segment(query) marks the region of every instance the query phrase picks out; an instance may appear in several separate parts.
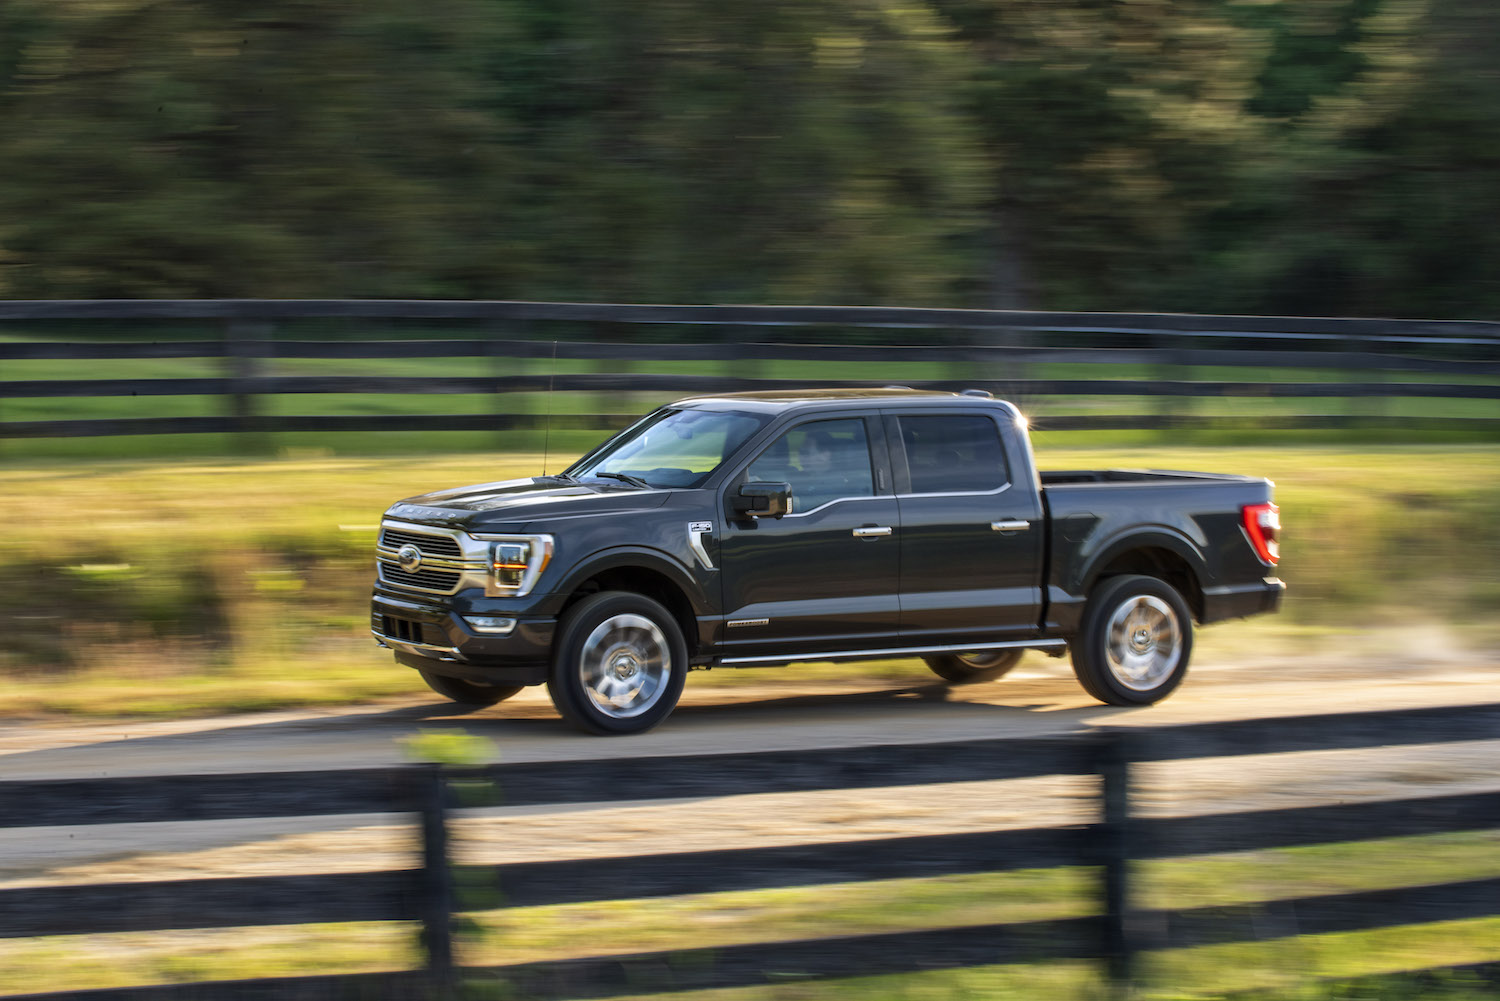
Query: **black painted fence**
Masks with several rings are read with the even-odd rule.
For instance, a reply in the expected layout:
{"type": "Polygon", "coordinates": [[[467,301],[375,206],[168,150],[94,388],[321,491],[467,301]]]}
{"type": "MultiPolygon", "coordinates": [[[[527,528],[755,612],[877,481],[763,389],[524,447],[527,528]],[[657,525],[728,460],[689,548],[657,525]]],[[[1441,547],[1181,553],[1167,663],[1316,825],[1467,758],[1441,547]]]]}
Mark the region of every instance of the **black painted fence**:
{"type": "MultiPolygon", "coordinates": [[[[936,389],[981,388],[1023,402],[1048,430],[1238,428],[1247,416],[1191,412],[1194,398],[1342,400],[1341,413],[1255,414],[1258,429],[1391,428],[1500,432],[1500,416],[1381,413],[1389,399],[1500,401],[1500,323],[1478,322],[788,306],[700,306],[384,300],[279,301],[259,300],[119,301],[0,301],[0,334],[23,339],[58,323],[90,334],[82,340],[0,339],[0,360],[211,359],[219,375],[191,378],[0,379],[0,419],[6,399],[210,396],[225,400],[219,415],[0,421],[0,437],[27,438],[182,433],[253,433],[295,431],[438,431],[621,427],[629,412],[536,414],[506,402],[520,392],[681,394],[805,387],[810,380],[763,377],[768,362],[941,362],[951,378],[903,383],[936,389]],[[282,416],[263,414],[256,401],[281,394],[356,394],[494,395],[493,413],[445,413],[436,401],[428,412],[282,416]],[[448,376],[292,375],[271,372],[279,359],[473,359],[474,374],[448,376]],[[1054,404],[1081,397],[1156,398],[1150,413],[1050,414],[1054,404]],[[1037,368],[1058,365],[1148,366],[1152,378],[1041,378],[1037,368]],[[1325,381],[1200,378],[1196,369],[1248,368],[1330,371],[1325,381]],[[373,334],[422,328],[424,335],[313,339],[285,334],[288,325],[330,323],[373,334]],[[122,339],[145,324],[153,331],[211,329],[219,335],[208,339],[122,339]],[[700,362],[706,374],[656,373],[642,367],[669,362],[700,362]],[[590,361],[610,371],[553,375],[555,361],[590,361]],[[685,331],[691,343],[634,336],[644,328],[685,331]],[[465,333],[464,337],[431,337],[432,325],[465,333]]],[[[859,387],[883,381],[817,379],[819,385],[859,387]]]]}
{"type": "Polygon", "coordinates": [[[1140,951],[1500,915],[1500,878],[1219,906],[1142,912],[1131,905],[1129,861],[1500,828],[1500,791],[1166,819],[1132,817],[1129,801],[1133,763],[1269,753],[1500,739],[1500,703],[1475,706],[1279,718],[1056,737],[703,755],[453,768],[422,766],[377,769],[0,783],[0,827],[21,827],[391,812],[415,812],[422,822],[423,866],[403,871],[0,889],[0,939],[107,932],[381,920],[421,922],[428,968],[394,973],[302,977],[29,995],[53,999],[427,998],[447,995],[457,982],[505,981],[512,997],[561,999],[755,985],[792,978],[821,979],[1060,959],[1098,959],[1116,983],[1129,984],[1140,951]],[[694,949],[688,929],[680,950],[456,970],[450,930],[463,887],[498,886],[510,907],[1081,865],[1101,873],[1098,916],[694,949]],[[1040,776],[1099,775],[1100,810],[1090,825],[609,858],[459,867],[449,861],[445,818],[457,800],[470,807],[501,798],[506,806],[589,804],[641,796],[644,775],[652,799],[871,788],[1040,776]]]}

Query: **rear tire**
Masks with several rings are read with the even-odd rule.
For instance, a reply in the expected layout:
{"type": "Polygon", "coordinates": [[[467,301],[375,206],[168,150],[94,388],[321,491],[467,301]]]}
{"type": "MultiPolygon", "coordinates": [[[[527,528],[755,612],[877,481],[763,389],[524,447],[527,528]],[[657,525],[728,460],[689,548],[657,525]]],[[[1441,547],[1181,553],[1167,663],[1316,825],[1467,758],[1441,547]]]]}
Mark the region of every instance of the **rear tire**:
{"type": "Polygon", "coordinates": [[[936,675],[952,684],[979,683],[996,680],[1008,673],[1020,660],[1024,651],[1020,649],[978,651],[949,655],[936,655],[923,658],[928,666],[936,675]]]}
{"type": "Polygon", "coordinates": [[[1079,634],[1069,643],[1074,669],[1083,689],[1103,703],[1126,706],[1152,704],[1168,696],[1184,680],[1188,667],[1193,643],[1192,615],[1185,601],[1174,588],[1157,578],[1127,574],[1102,581],[1088,601],[1079,634]]]}
{"type": "Polygon", "coordinates": [[[548,683],[549,695],[561,716],[578,729],[603,736],[642,733],[659,724],[674,710],[682,691],[688,667],[688,653],[682,632],[672,614],[658,602],[633,592],[607,591],[587,596],[567,611],[559,625],[548,683]]]}
{"type": "Polygon", "coordinates": [[[422,678],[433,691],[456,703],[478,707],[486,707],[508,699],[520,692],[523,686],[498,685],[488,685],[421,671],[422,678]]]}

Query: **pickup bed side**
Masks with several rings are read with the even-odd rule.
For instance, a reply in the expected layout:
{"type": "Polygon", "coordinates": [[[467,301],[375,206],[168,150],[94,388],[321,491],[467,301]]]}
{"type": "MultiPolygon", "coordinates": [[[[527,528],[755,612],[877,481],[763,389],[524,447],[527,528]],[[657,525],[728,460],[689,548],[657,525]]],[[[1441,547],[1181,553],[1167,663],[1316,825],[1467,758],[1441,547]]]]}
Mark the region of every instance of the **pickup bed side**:
{"type": "Polygon", "coordinates": [[[1283,588],[1256,554],[1241,525],[1243,507],[1271,502],[1272,486],[1266,479],[1232,475],[1136,470],[1052,472],[1039,474],[1050,527],[1047,590],[1046,630],[1070,634],[1079,628],[1084,605],[1103,577],[1138,573],[1167,581],[1186,599],[1196,620],[1206,623],[1273,610],[1283,588]]]}

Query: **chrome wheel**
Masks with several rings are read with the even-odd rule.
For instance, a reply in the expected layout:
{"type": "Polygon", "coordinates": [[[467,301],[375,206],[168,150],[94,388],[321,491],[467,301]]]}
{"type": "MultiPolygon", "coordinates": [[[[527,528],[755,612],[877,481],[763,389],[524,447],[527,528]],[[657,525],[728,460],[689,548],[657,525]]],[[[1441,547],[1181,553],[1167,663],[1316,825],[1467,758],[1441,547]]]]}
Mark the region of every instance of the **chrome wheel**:
{"type": "Polygon", "coordinates": [[[1018,663],[1022,655],[1022,649],[1011,648],[996,650],[978,650],[955,654],[945,654],[929,656],[924,659],[930,669],[941,678],[953,684],[962,684],[991,681],[1003,676],[1018,663]]]}
{"type": "Polygon", "coordinates": [[[628,719],[647,712],[659,701],[666,690],[673,671],[671,648],[661,628],[649,618],[639,614],[623,613],[606,618],[593,628],[582,645],[578,666],[580,681],[594,708],[613,719],[628,719]]]}
{"type": "Polygon", "coordinates": [[[1117,682],[1133,691],[1149,691],[1155,689],[1177,669],[1183,653],[1182,628],[1176,611],[1165,601],[1155,596],[1140,594],[1126,599],[1115,608],[1106,628],[1106,657],[1109,670],[1117,682]]]}
{"type": "Polygon", "coordinates": [[[1009,661],[1015,659],[1015,652],[1008,650],[1001,651],[969,652],[954,655],[956,660],[968,667],[978,670],[988,669],[1009,661]]]}

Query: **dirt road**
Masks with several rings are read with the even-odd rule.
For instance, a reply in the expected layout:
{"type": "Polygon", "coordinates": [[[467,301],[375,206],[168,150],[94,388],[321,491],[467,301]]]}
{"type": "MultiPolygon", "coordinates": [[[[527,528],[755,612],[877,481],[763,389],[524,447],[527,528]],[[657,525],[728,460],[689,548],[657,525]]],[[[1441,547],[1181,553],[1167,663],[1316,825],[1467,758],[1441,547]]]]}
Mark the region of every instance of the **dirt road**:
{"type": "MultiPolygon", "coordinates": [[[[1127,710],[1097,705],[1080,692],[1066,661],[1032,656],[1000,683],[952,688],[932,682],[899,687],[857,677],[807,684],[790,673],[778,684],[689,683],[681,708],[662,728],[643,736],[620,739],[587,738],[564,728],[540,689],[476,714],[424,698],[337,710],[247,715],[194,721],[101,723],[19,722],[0,724],[0,776],[19,779],[342,768],[394,764],[404,760],[403,740],[423,731],[462,731],[490,740],[500,761],[587,760],[603,755],[642,757],[704,752],[937,741],[1082,732],[1098,726],[1158,726],[1218,720],[1496,701],[1500,693],[1500,663],[1482,656],[1439,653],[1373,668],[1366,657],[1273,662],[1249,656],[1201,666],[1182,690],[1157,707],[1127,710]]],[[[1092,806],[1082,780],[1061,778],[870,791],[750,797],[726,796],[705,804],[652,803],[648,762],[638,789],[618,790],[615,802],[567,810],[502,809],[483,812],[467,820],[469,848],[479,857],[527,858],[628,853],[637,839],[669,832],[700,847],[827,840],[1060,823],[1084,819],[1092,806]]],[[[0,886],[232,872],[373,870],[397,864],[410,848],[409,821],[398,815],[0,830],[0,886]]],[[[1247,768],[1244,759],[1179,762],[1143,769],[1141,810],[1161,814],[1202,813],[1361,798],[1393,798],[1496,787],[1499,733],[1496,740],[1371,751],[1264,755],[1247,768]]]]}

